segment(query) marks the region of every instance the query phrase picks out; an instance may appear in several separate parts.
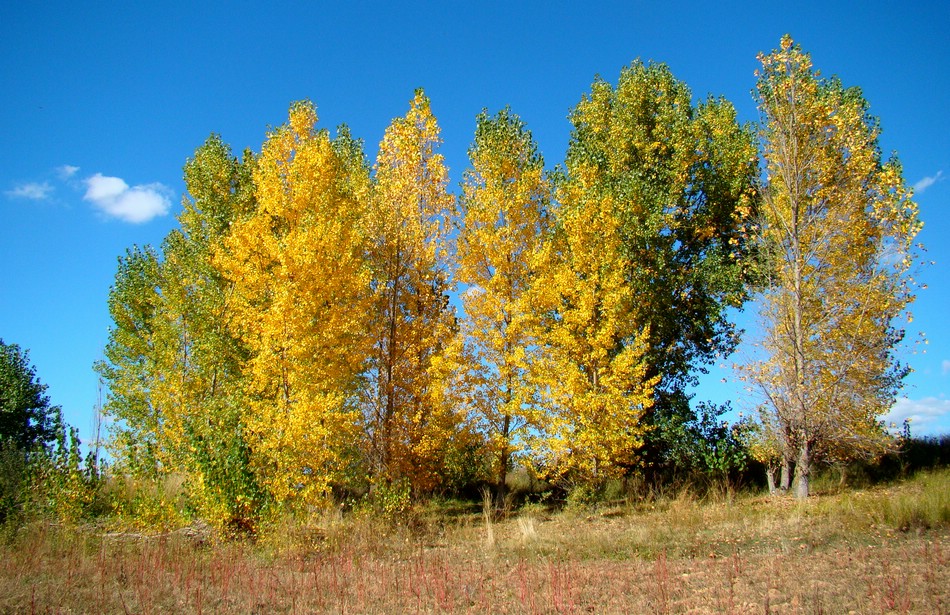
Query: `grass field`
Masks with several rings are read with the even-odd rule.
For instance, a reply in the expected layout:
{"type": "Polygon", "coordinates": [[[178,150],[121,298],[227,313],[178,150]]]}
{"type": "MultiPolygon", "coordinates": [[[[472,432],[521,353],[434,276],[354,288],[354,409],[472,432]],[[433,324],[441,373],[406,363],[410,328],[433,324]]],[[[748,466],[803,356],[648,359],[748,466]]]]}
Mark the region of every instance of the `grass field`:
{"type": "Polygon", "coordinates": [[[790,499],[727,493],[699,500],[683,492],[673,498],[552,511],[534,505],[497,520],[472,506],[440,504],[417,509],[401,523],[386,523],[366,516],[326,514],[304,522],[289,522],[256,544],[217,541],[184,530],[155,535],[109,532],[99,527],[67,528],[45,525],[29,525],[7,541],[0,554],[0,612],[59,613],[416,613],[950,613],[950,471],[942,470],[883,487],[822,494],[800,503],[790,499]]]}

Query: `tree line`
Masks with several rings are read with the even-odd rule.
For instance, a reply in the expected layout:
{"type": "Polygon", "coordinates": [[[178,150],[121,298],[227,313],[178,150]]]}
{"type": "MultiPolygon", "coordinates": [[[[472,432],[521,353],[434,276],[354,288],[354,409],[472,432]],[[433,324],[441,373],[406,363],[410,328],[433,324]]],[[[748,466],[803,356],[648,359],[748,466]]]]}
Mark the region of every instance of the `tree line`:
{"type": "Polygon", "coordinates": [[[98,372],[109,388],[105,411],[113,420],[112,451],[118,471],[141,477],[182,476],[198,512],[218,524],[252,528],[266,509],[304,510],[352,493],[421,495],[492,483],[501,494],[514,467],[525,467],[547,481],[589,486],[632,474],[664,478],[684,468],[723,473],[749,453],[789,478],[793,469],[802,496],[815,462],[879,454],[889,442],[878,416],[888,409],[907,369],[897,359],[900,317],[913,298],[913,239],[921,225],[896,159],[884,160],[877,144],[879,129],[859,91],[818,75],[807,55],[786,36],[779,49],[762,56],[756,92],[762,121],[743,126],[729,100],[711,97],[698,103],[665,64],[636,62],[622,69],[616,85],[598,78],[570,114],[572,133],[563,164],[549,172],[526,124],[510,109],[480,113],[458,195],[451,193],[432,104],[421,90],[386,130],[373,162],[344,125],[333,134],[319,125],[314,104],[294,102],[285,124],[269,132],[260,152],[237,155],[213,134],[184,165],[187,196],[176,227],[159,247],[134,247],[121,257],[108,305],[114,322],[98,372]],[[759,297],[765,341],[743,372],[762,394],[761,417],[731,429],[717,419],[723,408],[691,404],[689,390],[705,367],[733,351],[740,339],[727,311],[759,297]]]}

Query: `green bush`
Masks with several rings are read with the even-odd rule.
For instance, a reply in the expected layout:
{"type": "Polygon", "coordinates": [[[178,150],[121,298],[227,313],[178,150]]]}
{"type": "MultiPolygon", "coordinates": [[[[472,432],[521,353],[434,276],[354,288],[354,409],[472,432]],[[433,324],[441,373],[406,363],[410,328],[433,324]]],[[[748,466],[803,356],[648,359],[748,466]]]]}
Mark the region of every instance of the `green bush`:
{"type": "Polygon", "coordinates": [[[22,517],[28,468],[26,458],[22,451],[11,442],[0,443],[0,526],[15,523],[22,517]]]}

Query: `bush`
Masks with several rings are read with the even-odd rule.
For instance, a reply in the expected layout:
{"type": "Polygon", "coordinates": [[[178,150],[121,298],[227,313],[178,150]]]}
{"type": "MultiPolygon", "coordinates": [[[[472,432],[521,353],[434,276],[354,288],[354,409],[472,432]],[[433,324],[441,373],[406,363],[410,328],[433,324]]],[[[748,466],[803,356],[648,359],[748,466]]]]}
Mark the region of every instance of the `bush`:
{"type": "Polygon", "coordinates": [[[720,406],[705,402],[697,404],[695,410],[689,407],[689,398],[682,397],[667,399],[667,409],[656,413],[652,418],[652,427],[642,452],[644,478],[654,489],[676,489],[688,485],[704,489],[723,483],[745,482],[750,458],[739,427],[730,425],[720,418],[732,410],[728,402],[720,406]]]}
{"type": "Polygon", "coordinates": [[[184,526],[189,518],[190,505],[183,479],[179,476],[171,475],[163,478],[139,479],[127,476],[111,476],[106,479],[104,488],[111,505],[111,511],[115,518],[121,525],[138,529],[166,529],[184,526]]]}
{"type": "Polygon", "coordinates": [[[26,457],[22,451],[11,442],[0,443],[0,526],[18,522],[22,516],[28,467],[26,457]]]}

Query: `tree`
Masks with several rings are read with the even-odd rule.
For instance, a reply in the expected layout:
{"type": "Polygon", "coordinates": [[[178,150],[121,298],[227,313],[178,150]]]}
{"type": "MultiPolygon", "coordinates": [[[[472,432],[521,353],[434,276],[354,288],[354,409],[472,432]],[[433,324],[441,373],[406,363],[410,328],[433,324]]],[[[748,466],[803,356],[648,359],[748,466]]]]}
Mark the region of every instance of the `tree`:
{"type": "Polygon", "coordinates": [[[780,435],[779,428],[774,419],[774,414],[766,407],[759,407],[757,417],[742,417],[736,428],[740,435],[740,440],[748,455],[764,467],[769,494],[775,494],[779,489],[786,491],[790,482],[789,473],[789,466],[785,462],[788,458],[783,444],[787,439],[780,435]],[[775,478],[776,472],[781,466],[782,471],[781,482],[777,484],[775,478]]]}
{"type": "Polygon", "coordinates": [[[469,402],[475,410],[481,430],[486,435],[498,492],[503,492],[512,456],[522,448],[527,431],[539,421],[537,386],[532,374],[532,358],[539,342],[535,305],[531,303],[529,291],[536,278],[538,260],[549,231],[550,184],[546,177],[543,160],[523,122],[506,108],[493,117],[484,111],[478,116],[474,143],[469,151],[472,168],[465,172],[459,201],[457,247],[457,280],[469,288],[462,294],[465,316],[463,326],[467,350],[458,369],[465,371],[460,384],[468,389],[469,402]]]}
{"type": "Polygon", "coordinates": [[[164,351],[161,356],[165,401],[163,408],[165,441],[178,452],[178,468],[188,477],[190,494],[196,506],[208,520],[232,530],[253,530],[265,496],[250,466],[250,454],[241,384],[246,349],[228,325],[229,299],[233,294],[234,282],[226,278],[214,262],[215,252],[221,250],[232,225],[253,213],[256,206],[252,176],[256,158],[248,151],[240,162],[218,136],[212,135],[185,164],[184,176],[190,198],[183,199],[183,210],[178,219],[181,228],[170,231],[162,246],[160,317],[157,322],[164,351]]]}
{"type": "Polygon", "coordinates": [[[17,344],[6,343],[0,338],[0,446],[12,445],[26,454],[38,447],[45,448],[57,437],[61,420],[61,411],[59,406],[50,406],[50,400],[46,393],[47,385],[43,384],[36,375],[35,367],[29,364],[29,351],[22,350],[17,344]]]}
{"type": "Polygon", "coordinates": [[[760,238],[770,259],[768,286],[762,300],[763,356],[748,366],[748,372],[769,405],[786,455],[794,454],[798,497],[808,496],[810,472],[815,460],[874,455],[889,439],[877,417],[890,407],[908,369],[895,356],[904,334],[897,322],[915,296],[909,272],[914,260],[914,237],[922,226],[896,157],[883,162],[878,143],[879,127],[859,89],[843,87],[838,78],[825,79],[812,70],[811,58],[786,35],[779,49],[762,56],[757,91],[762,123],[762,147],[767,172],[760,238]]]}
{"type": "Polygon", "coordinates": [[[567,184],[558,213],[556,234],[545,247],[544,261],[531,294],[544,315],[543,349],[539,373],[545,376],[540,383],[548,413],[540,427],[541,459],[552,478],[572,473],[574,478],[597,480],[623,471],[636,463],[636,450],[642,445],[645,428],[643,416],[653,403],[653,390],[659,379],[648,374],[649,328],[639,326],[640,299],[626,278],[627,266],[621,228],[620,202],[585,192],[581,174],[577,183],[567,184]]]}
{"type": "Polygon", "coordinates": [[[46,385],[41,382],[29,360],[29,353],[15,344],[7,344],[0,338],[0,525],[22,522],[32,517],[56,519],[62,522],[74,522],[86,513],[95,493],[95,481],[82,468],[78,430],[63,421],[61,407],[50,405],[46,385]]]}
{"type": "Polygon", "coordinates": [[[185,165],[185,181],[192,199],[184,199],[179,228],[168,233],[160,251],[134,248],[121,260],[109,301],[113,322],[104,360],[95,367],[110,390],[105,411],[115,419],[114,453],[127,470],[140,477],[176,473],[185,478],[194,504],[212,523],[250,530],[260,508],[261,491],[249,467],[240,384],[244,347],[228,327],[229,298],[235,285],[223,276],[212,260],[234,223],[254,210],[253,156],[246,152],[244,162],[238,161],[219,137],[211,136],[185,165]]]}
{"type": "Polygon", "coordinates": [[[394,120],[386,131],[376,160],[372,215],[370,219],[370,255],[373,271],[373,319],[369,326],[372,347],[363,394],[364,426],[368,441],[370,468],[375,483],[409,479],[417,489],[428,490],[436,486],[445,453],[462,422],[452,409],[438,403],[432,365],[455,336],[455,315],[447,299],[450,288],[446,241],[452,198],[447,191],[448,175],[443,158],[436,150],[440,140],[438,126],[425,93],[418,89],[405,116],[394,120]]]}
{"type": "Polygon", "coordinates": [[[649,473],[656,473],[672,463],[665,454],[678,446],[675,437],[696,418],[689,406],[688,387],[695,383],[696,371],[733,350],[737,337],[734,325],[727,317],[726,308],[741,306],[748,296],[753,247],[750,230],[755,218],[756,153],[753,130],[738,124],[734,108],[726,100],[713,98],[694,106],[688,86],[674,78],[667,65],[636,62],[622,70],[616,87],[598,78],[571,114],[573,129],[566,160],[567,174],[559,194],[568,217],[595,203],[609,218],[583,217],[575,223],[579,232],[587,232],[586,224],[603,225],[610,219],[605,249],[617,251],[611,263],[618,268],[616,284],[626,286],[637,304],[624,318],[633,318],[632,330],[646,332],[643,344],[647,380],[657,378],[654,406],[642,419],[652,427],[646,431],[641,452],[649,473]]]}
{"type": "Polygon", "coordinates": [[[326,502],[332,487],[346,481],[349,459],[357,448],[357,419],[356,394],[359,374],[367,358],[367,315],[371,312],[370,271],[366,261],[365,217],[369,194],[369,177],[362,150],[345,129],[333,140],[327,131],[316,129],[316,110],[310,103],[296,103],[290,107],[288,123],[269,133],[253,172],[257,206],[252,214],[235,223],[216,256],[216,263],[235,288],[229,311],[230,327],[249,353],[243,366],[242,393],[247,409],[246,429],[251,464],[257,477],[277,503],[315,506],[326,502]]]}
{"type": "Polygon", "coordinates": [[[96,363],[95,369],[109,389],[103,413],[113,418],[111,426],[113,436],[111,446],[119,465],[140,476],[153,476],[162,472],[168,461],[162,450],[168,449],[162,443],[162,415],[153,398],[153,388],[161,376],[156,357],[155,325],[160,303],[160,259],[153,248],[132,246],[119,260],[114,283],[109,292],[108,307],[113,322],[104,351],[105,359],[96,363]]]}

